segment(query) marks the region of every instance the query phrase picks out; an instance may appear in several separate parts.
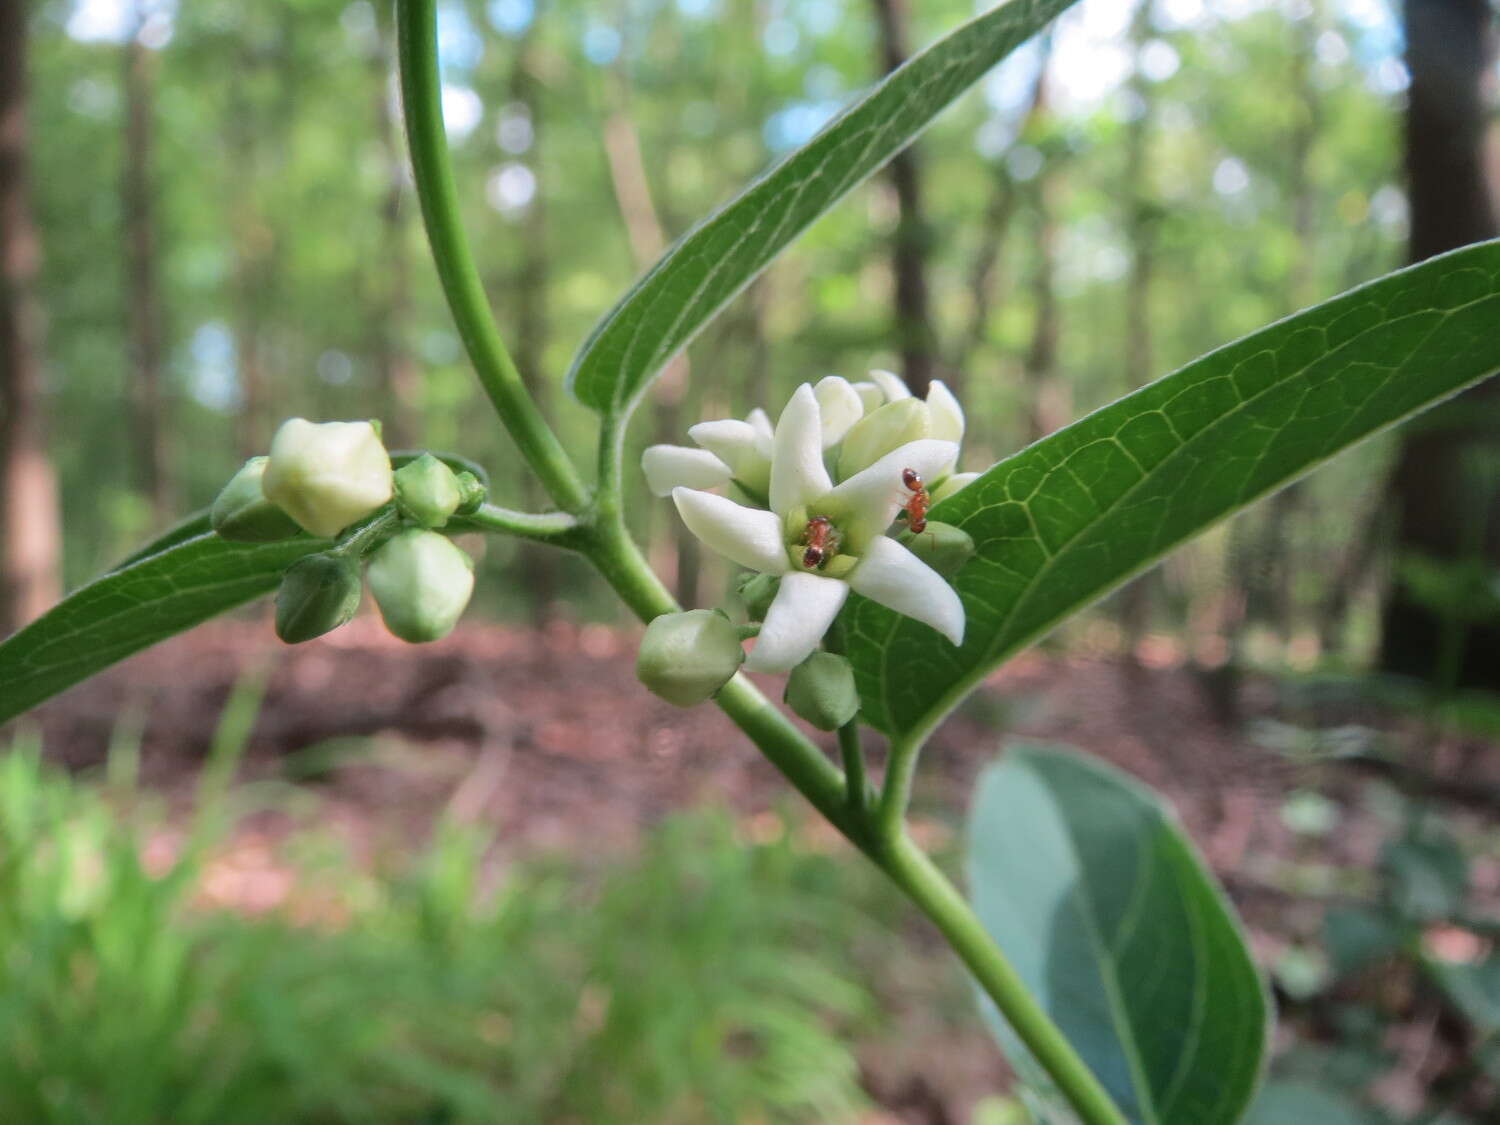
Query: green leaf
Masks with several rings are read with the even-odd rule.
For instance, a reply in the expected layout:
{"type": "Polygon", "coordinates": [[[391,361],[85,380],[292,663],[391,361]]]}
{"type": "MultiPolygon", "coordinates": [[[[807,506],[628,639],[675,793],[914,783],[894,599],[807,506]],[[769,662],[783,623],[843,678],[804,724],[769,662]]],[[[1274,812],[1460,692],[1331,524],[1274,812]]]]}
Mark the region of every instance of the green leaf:
{"type": "Polygon", "coordinates": [[[1319,1125],[1380,1125],[1383,1120],[1350,1100],[1343,1094],[1324,1087],[1300,1081],[1269,1082],[1245,1119],[1244,1125],[1290,1125],[1304,1122],[1319,1125]]]}
{"type": "Polygon", "coordinates": [[[207,532],[130,562],[73,592],[49,612],[0,643],[0,723],[123,658],[276,588],[282,572],[295,560],[328,546],[329,541],[305,536],[270,544],[233,543],[207,532]]]}
{"type": "Polygon", "coordinates": [[[911,60],[749,188],[675,244],[596,326],[575,358],[568,379],[573,393],[585,404],[603,412],[626,414],[657,372],[788,245],[825,212],[910,143],[939,113],[994,65],[1071,5],[1075,0],[1010,0],[963,26],[911,60]]]}
{"type": "MultiPolygon", "coordinates": [[[[1199,856],[1157,797],[1134,780],[1081,755],[1036,745],[1017,745],[982,775],[970,827],[969,868],[974,910],[1002,950],[1129,1119],[1139,1125],[1228,1125],[1240,1118],[1258,1083],[1267,1035],[1266,997],[1235,919],[1199,856]]],[[[1028,1076],[1034,1066],[1003,1027],[993,1020],[1013,1062],[1028,1076]]]]}
{"type": "Polygon", "coordinates": [[[1500,242],[1487,242],[1430,260],[1316,306],[1215,351],[1013,455],[933,510],[932,518],[963,527],[978,550],[954,581],[968,612],[965,644],[957,649],[927,627],[855,596],[843,616],[866,719],[892,734],[924,735],[997,664],[1199,532],[1320,464],[1343,449],[1500,370],[1500,242]]]}

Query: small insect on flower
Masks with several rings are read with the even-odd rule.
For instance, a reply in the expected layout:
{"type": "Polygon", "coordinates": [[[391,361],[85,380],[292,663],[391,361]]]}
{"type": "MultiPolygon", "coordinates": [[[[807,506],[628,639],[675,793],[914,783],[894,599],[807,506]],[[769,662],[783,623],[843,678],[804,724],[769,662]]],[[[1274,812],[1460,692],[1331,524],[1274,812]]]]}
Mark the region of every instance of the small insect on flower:
{"type": "Polygon", "coordinates": [[[817,516],[809,520],[802,540],[806,547],[803,556],[803,566],[809,569],[821,569],[837,551],[838,538],[830,518],[823,516],[817,516]]]}
{"type": "Polygon", "coordinates": [[[925,530],[927,523],[927,512],[930,505],[930,496],[921,477],[911,467],[902,471],[902,483],[912,494],[907,500],[903,508],[903,512],[908,522],[909,528],[914,534],[920,534],[925,530]]]}

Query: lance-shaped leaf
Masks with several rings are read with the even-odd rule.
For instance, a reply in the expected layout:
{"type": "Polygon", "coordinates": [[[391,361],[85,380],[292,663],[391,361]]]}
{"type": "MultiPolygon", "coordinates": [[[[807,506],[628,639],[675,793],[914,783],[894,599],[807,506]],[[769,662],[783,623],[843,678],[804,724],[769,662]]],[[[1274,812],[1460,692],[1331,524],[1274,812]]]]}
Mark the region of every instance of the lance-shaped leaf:
{"type": "MultiPolygon", "coordinates": [[[[974,907],[982,923],[1133,1125],[1230,1125],[1240,1119],[1259,1082],[1267,1037],[1267,1000],[1237,923],[1204,864],[1170,813],[1148,789],[1113,769],[1074,753],[1033,745],[1012,748],[982,775],[970,827],[969,872],[974,907]]],[[[1039,1070],[985,1001],[990,1024],[1023,1077],[1037,1083],[1039,1070]]]]}
{"type": "Polygon", "coordinates": [[[1194,535],[1363,439],[1500,370],[1500,242],[1487,242],[1430,260],[1313,307],[1214,352],[1011,456],[932,511],[933,518],[962,527],[976,543],[976,554],[954,580],[968,615],[965,644],[956,649],[931,630],[862,599],[852,598],[844,615],[865,718],[889,732],[911,738],[923,736],[997,664],[1194,535]]]}
{"type": "Polygon", "coordinates": [[[232,543],[210,532],[177,542],[129,562],[75,591],[46,614],[0,643],[0,723],[125,657],[276,588],[285,569],[301,557],[327,547],[329,541],[303,536],[277,543],[258,544],[232,543]]]}
{"type": "Polygon", "coordinates": [[[575,359],[568,380],[576,397],[597,410],[627,412],[655,375],[731,299],[822,214],[905,147],[947,106],[998,62],[1072,4],[1075,0],[1010,0],[965,25],[909,61],[797,151],[675,244],[596,326],[575,359]]]}

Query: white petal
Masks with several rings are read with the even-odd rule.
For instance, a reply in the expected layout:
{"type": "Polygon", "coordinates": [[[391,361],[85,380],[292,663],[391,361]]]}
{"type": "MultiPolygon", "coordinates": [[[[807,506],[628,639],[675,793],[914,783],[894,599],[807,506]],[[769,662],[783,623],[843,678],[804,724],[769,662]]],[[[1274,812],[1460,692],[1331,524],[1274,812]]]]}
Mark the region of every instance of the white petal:
{"type": "Polygon", "coordinates": [[[783,539],[781,520],[771,512],[743,506],[716,494],[679,487],[673,490],[672,497],[684,522],[695,535],[712,549],[739,564],[756,571],[780,574],[790,569],[783,539]]]}
{"type": "Polygon", "coordinates": [[[783,411],[776,428],[769,492],[770,508],[780,516],[792,508],[806,504],[830,490],[831,482],[822,457],[822,434],[820,409],[812,388],[805,383],[798,388],[783,411]]]}
{"type": "Polygon", "coordinates": [[[769,461],[773,447],[774,430],[768,415],[764,409],[756,407],[746,416],[746,422],[755,429],[761,448],[769,461]]]}
{"type": "Polygon", "coordinates": [[[727,483],[731,476],[731,470],[725,462],[709,450],[662,444],[648,447],[642,452],[642,467],[650,489],[656,496],[668,496],[679,486],[698,489],[712,488],[727,483]]]}
{"type": "Polygon", "coordinates": [[[965,625],[965,612],[957,593],[942,577],[895,540],[883,536],[872,540],[860,562],[849,575],[848,582],[854,590],[896,612],[930,625],[956,646],[962,643],[965,625]]]}
{"type": "Polygon", "coordinates": [[[864,405],[859,394],[847,380],[837,376],[827,376],[814,387],[814,393],[819,403],[823,435],[823,447],[827,448],[841,440],[850,427],[864,415],[864,405]]]}
{"type": "Polygon", "coordinates": [[[701,422],[689,428],[688,434],[699,444],[722,460],[729,468],[735,478],[755,490],[764,493],[769,479],[769,442],[763,443],[760,435],[751,423],[734,419],[701,422]]]}
{"type": "Polygon", "coordinates": [[[941,380],[932,380],[925,400],[930,410],[933,437],[961,444],[964,436],[965,420],[962,408],[957,399],[941,380]]]}
{"type": "Polygon", "coordinates": [[[872,379],[880,388],[884,394],[888,403],[912,396],[910,391],[905,382],[898,376],[890,371],[879,369],[871,369],[870,375],[872,379]]]}
{"type": "Polygon", "coordinates": [[[900,446],[839,485],[817,501],[817,514],[830,515],[845,534],[845,551],[859,555],[868,539],[882,534],[911,496],[903,481],[904,469],[910,469],[925,480],[935,480],[957,455],[957,446],[950,442],[932,439],[923,439],[900,446]]]}
{"type": "Polygon", "coordinates": [[[783,578],[745,666],[752,671],[779,673],[788,672],[809,656],[822,639],[848,596],[849,586],[840,580],[803,573],[790,573],[783,578]]]}
{"type": "Polygon", "coordinates": [[[953,473],[932,493],[932,503],[938,503],[956,494],[982,474],[977,472],[953,473]]]}
{"type": "Polygon", "coordinates": [[[862,381],[853,384],[853,388],[860,396],[865,413],[869,413],[885,403],[885,394],[876,383],[868,381],[862,381]]]}

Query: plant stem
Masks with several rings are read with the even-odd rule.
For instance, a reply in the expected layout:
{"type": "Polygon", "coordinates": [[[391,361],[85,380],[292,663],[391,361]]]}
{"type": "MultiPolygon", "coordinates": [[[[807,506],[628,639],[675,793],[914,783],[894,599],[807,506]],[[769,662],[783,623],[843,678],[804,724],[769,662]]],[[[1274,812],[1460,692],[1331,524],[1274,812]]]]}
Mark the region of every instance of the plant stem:
{"type": "Polygon", "coordinates": [[[567,511],[580,512],[588,502],[587,491],[574,466],[528,392],[498,332],[462,226],[442,115],[436,36],[436,0],[397,0],[398,41],[403,108],[416,188],[432,252],[448,304],[483,387],[520,450],[557,503],[567,511]]]}
{"type": "Polygon", "coordinates": [[[846,780],[846,801],[853,816],[862,819],[867,815],[869,792],[858,717],[838,729],[838,737],[846,780]]]}
{"type": "Polygon", "coordinates": [[[917,761],[921,747],[921,740],[908,737],[893,740],[889,750],[886,771],[877,812],[876,829],[878,835],[884,840],[893,841],[902,835],[917,761]]]}
{"type": "Polygon", "coordinates": [[[475,530],[499,533],[566,546],[581,527],[578,518],[566,512],[530,513],[516,511],[485,503],[476,511],[466,516],[455,517],[455,524],[472,525],[475,530]]]}
{"type": "Polygon", "coordinates": [[[1129,1125],[1127,1119],[1020,978],[961,895],[935,865],[904,833],[886,844],[876,862],[938,928],[1025,1045],[1044,1068],[1085,1125],[1129,1125]]]}

